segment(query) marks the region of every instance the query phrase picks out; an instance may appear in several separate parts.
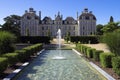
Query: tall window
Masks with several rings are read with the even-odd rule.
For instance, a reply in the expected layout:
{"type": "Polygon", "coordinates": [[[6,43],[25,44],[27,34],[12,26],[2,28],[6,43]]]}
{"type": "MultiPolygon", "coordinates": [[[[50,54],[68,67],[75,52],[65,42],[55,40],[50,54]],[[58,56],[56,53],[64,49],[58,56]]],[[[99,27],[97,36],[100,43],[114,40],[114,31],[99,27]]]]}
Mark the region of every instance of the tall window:
{"type": "Polygon", "coordinates": [[[75,26],[73,28],[75,31],[75,26]]]}
{"type": "Polygon", "coordinates": [[[44,30],[44,27],[42,27],[42,30],[44,30]]]}
{"type": "Polygon", "coordinates": [[[85,29],[84,25],[83,27],[83,31],[85,29]]]}

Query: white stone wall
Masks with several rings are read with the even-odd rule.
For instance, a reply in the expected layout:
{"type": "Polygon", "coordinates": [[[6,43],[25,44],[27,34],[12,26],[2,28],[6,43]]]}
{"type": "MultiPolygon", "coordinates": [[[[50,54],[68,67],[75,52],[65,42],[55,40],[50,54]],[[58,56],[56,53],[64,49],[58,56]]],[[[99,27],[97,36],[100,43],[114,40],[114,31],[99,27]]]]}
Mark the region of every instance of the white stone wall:
{"type": "Polygon", "coordinates": [[[85,19],[85,15],[84,17],[83,15],[81,19],[78,19],[77,24],[75,21],[69,24],[68,25],[65,21],[64,24],[62,18],[59,14],[57,18],[54,19],[56,20],[50,20],[46,23],[45,24],[43,20],[40,24],[39,21],[40,21],[39,17],[36,15],[35,11],[31,10],[28,12],[24,12],[26,13],[22,16],[21,21],[21,35],[24,36],[28,36],[28,30],[29,32],[29,36],[46,36],[50,35],[52,37],[56,37],[57,30],[60,28],[62,32],[62,37],[65,37],[68,32],[70,32],[70,35],[73,36],[82,36],[94,34],[96,33],[96,20],[93,19],[93,16],[90,16],[90,19],[88,20],[85,19]],[[28,20],[28,15],[31,18],[29,19],[28,20]],[[39,19],[35,19],[36,16],[39,19]]]}

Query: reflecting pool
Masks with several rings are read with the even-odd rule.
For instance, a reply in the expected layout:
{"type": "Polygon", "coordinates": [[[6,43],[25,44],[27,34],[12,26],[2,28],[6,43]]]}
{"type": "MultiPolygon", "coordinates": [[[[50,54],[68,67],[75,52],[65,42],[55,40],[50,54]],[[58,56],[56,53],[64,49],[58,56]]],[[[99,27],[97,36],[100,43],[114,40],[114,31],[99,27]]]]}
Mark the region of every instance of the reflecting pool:
{"type": "Polygon", "coordinates": [[[21,72],[17,78],[17,80],[107,80],[104,77],[93,68],[90,65],[85,59],[77,54],[71,50],[61,50],[62,55],[67,59],[58,60],[60,59],[53,59],[52,60],[53,56],[57,56],[59,54],[59,50],[46,50],[38,56],[32,63],[21,72]]]}

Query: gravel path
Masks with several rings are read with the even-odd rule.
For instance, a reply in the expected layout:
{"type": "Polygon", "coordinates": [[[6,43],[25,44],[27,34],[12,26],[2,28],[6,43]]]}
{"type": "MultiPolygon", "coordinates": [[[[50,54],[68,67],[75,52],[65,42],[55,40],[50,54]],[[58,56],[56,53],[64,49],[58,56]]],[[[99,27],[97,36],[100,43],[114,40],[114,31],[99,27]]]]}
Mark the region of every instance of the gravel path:
{"type": "Polygon", "coordinates": [[[100,44],[83,44],[85,45],[96,49],[97,50],[103,50],[105,52],[110,52],[110,51],[107,45],[103,43],[98,43],[100,44]]]}

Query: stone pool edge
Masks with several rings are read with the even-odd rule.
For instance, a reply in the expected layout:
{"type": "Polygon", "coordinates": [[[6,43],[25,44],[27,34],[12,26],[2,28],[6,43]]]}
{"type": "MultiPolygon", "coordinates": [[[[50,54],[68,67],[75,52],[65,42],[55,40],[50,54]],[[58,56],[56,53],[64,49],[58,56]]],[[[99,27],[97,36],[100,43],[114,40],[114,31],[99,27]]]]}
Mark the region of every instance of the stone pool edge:
{"type": "MultiPolygon", "coordinates": [[[[89,62],[89,64],[93,67],[99,72],[108,80],[117,80],[113,78],[113,77],[103,70],[98,66],[92,62],[89,62]]],[[[76,50],[74,49],[72,49],[74,52],[81,56],[82,56],[82,54],[76,50]]]]}
{"type": "MultiPolygon", "coordinates": [[[[2,79],[5,80],[12,80],[12,78],[13,78],[22,71],[25,67],[29,65],[29,62],[25,62],[24,64],[17,69],[15,70],[10,74],[4,78],[2,79]]],[[[89,64],[93,67],[99,72],[106,78],[109,80],[116,80],[114,78],[103,70],[92,62],[89,62],[89,64]]],[[[81,53],[74,49],[72,49],[74,52],[81,56],[83,56],[81,53]]],[[[38,55],[44,51],[46,49],[43,49],[36,54],[38,55]]]]}
{"type": "MultiPolygon", "coordinates": [[[[26,63],[22,64],[22,66],[21,66],[17,69],[15,70],[10,74],[4,78],[2,79],[5,80],[11,80],[18,74],[27,66],[29,65],[29,62],[24,62],[26,63]]],[[[41,54],[45,49],[43,49],[37,53],[37,55],[41,54]]]]}

